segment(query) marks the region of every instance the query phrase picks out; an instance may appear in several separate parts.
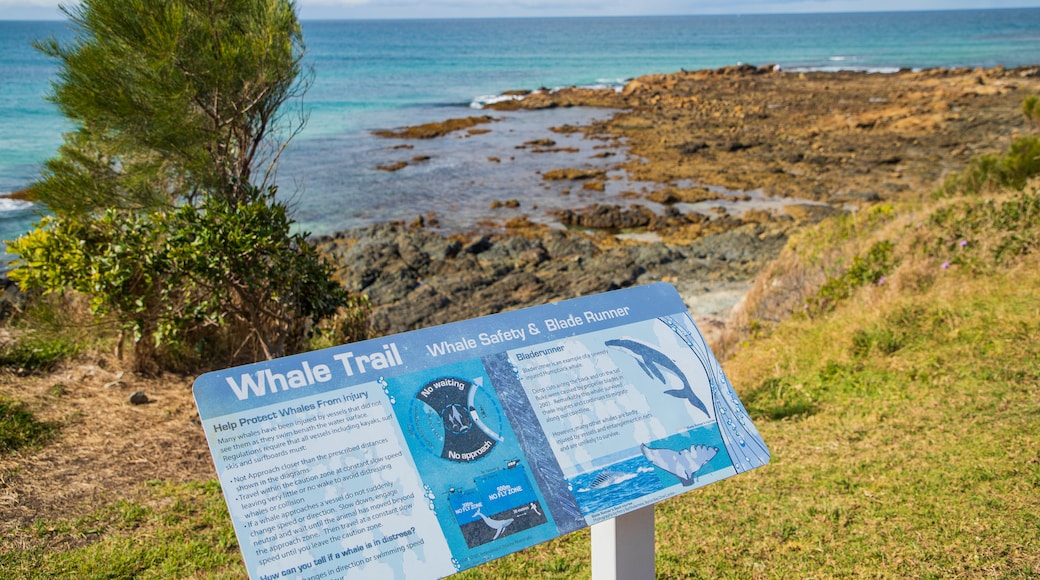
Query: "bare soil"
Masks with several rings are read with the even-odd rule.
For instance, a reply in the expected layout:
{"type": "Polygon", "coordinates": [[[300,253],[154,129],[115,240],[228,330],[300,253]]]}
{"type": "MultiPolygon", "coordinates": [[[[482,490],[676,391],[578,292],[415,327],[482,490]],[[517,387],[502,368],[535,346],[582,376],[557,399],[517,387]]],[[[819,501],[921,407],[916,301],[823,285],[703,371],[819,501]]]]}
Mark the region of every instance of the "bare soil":
{"type": "Polygon", "coordinates": [[[101,505],[135,497],[141,490],[140,484],[150,480],[183,481],[211,479],[216,476],[191,394],[192,378],[170,375],[155,378],[144,378],[111,370],[112,364],[99,360],[74,362],[50,374],[22,376],[9,372],[0,375],[0,396],[26,403],[39,420],[60,424],[52,441],[41,449],[25,451],[0,457],[0,535],[40,520],[53,521],[80,516],[101,505]],[[149,402],[138,405],[129,403],[130,395],[143,390],[149,402]]]}

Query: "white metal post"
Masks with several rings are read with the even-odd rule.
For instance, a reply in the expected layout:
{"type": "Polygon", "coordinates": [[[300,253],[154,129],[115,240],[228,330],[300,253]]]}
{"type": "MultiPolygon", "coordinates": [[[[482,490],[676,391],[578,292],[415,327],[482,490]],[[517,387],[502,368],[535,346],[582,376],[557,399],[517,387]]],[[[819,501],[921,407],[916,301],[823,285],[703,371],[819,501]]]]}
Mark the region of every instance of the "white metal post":
{"type": "Polygon", "coordinates": [[[592,580],[653,580],[655,576],[655,560],[654,505],[650,505],[606,521],[591,526],[592,580]]]}

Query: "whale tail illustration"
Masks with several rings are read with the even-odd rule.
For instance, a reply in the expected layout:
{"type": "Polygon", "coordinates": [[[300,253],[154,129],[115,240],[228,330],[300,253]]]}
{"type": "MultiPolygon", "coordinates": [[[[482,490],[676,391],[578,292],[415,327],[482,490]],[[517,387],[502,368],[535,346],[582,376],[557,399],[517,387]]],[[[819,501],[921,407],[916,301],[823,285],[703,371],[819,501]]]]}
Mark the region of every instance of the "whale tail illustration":
{"type": "Polygon", "coordinates": [[[642,443],[641,451],[646,458],[656,466],[676,476],[684,486],[692,485],[695,481],[695,474],[718,453],[718,448],[699,444],[695,444],[688,448],[677,451],[666,448],[651,448],[642,443]]]}
{"type": "Polygon", "coordinates": [[[689,401],[693,406],[706,414],[710,416],[706,407],[699,397],[693,392],[688,384],[684,389],[674,389],[666,391],[664,393],[671,396],[689,401]]]}

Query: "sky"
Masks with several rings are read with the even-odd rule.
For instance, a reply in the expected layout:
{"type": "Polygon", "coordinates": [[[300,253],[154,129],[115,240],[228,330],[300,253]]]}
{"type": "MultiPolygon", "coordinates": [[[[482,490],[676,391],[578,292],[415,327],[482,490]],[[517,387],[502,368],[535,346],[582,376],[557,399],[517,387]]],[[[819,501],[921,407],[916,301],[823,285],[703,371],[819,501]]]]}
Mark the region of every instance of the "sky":
{"type": "MultiPolygon", "coordinates": [[[[551,16],[614,16],[692,14],[757,14],[823,12],[845,12],[1027,7],[1040,7],[1040,0],[746,0],[297,0],[301,19],[437,18],[526,17],[551,16]]],[[[0,19],[55,19],[63,17],[56,7],[71,0],[0,0],[0,19]]]]}

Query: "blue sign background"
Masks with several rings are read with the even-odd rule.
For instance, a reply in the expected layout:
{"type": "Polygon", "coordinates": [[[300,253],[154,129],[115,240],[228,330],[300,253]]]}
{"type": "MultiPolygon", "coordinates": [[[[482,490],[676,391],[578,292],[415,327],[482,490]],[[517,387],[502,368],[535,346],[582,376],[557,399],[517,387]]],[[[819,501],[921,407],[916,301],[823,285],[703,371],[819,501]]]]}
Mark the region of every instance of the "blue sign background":
{"type": "Polygon", "coordinates": [[[441,577],[767,463],[769,452],[673,286],[653,284],[410,332],[203,375],[194,384],[195,397],[248,570],[257,577],[311,577],[352,575],[407,578],[441,577]]]}

